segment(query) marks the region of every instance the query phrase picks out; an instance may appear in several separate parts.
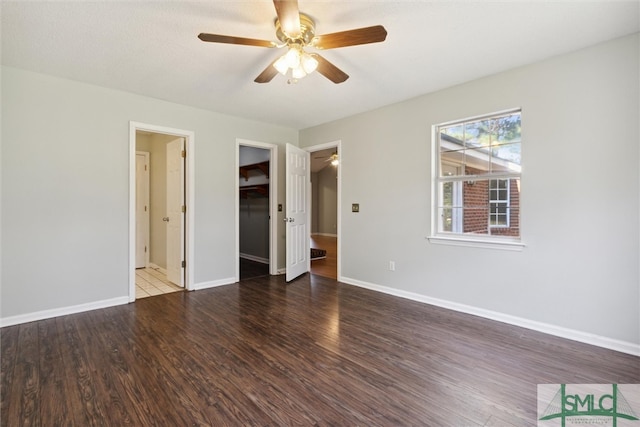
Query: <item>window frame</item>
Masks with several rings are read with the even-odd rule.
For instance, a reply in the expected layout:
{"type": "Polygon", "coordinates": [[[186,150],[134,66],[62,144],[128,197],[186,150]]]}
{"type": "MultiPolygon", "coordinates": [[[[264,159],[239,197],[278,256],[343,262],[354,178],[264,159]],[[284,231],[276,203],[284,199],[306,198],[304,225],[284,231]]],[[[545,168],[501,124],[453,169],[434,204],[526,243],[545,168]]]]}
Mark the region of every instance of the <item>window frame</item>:
{"type": "MultiPolygon", "coordinates": [[[[463,125],[468,122],[519,113],[522,121],[522,108],[515,108],[482,115],[444,122],[432,125],[431,146],[432,150],[431,175],[431,187],[432,191],[431,204],[432,217],[430,234],[427,238],[431,243],[499,249],[520,251],[525,246],[522,240],[522,220],[519,221],[519,236],[493,235],[489,234],[475,235],[469,233],[441,231],[441,225],[442,219],[440,213],[441,203],[443,196],[440,191],[441,185],[448,182],[459,183],[454,185],[462,186],[464,182],[485,181],[489,184],[493,180],[507,180],[508,195],[507,216],[507,225],[491,226],[491,200],[488,204],[489,213],[487,217],[487,230],[505,228],[510,226],[511,205],[510,200],[511,194],[510,187],[512,178],[522,181],[522,163],[519,171],[489,173],[473,175],[441,176],[440,169],[444,165],[441,159],[440,137],[439,132],[441,128],[457,124],[463,125]]],[[[521,209],[521,194],[520,196],[519,209],[521,209]]]]}

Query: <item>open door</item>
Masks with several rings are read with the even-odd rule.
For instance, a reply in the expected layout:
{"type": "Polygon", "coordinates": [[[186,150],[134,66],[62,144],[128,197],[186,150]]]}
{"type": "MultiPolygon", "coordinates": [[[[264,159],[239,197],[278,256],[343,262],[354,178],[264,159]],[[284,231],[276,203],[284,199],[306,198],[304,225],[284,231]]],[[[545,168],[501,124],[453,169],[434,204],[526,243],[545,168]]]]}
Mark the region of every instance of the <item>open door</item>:
{"type": "Polygon", "coordinates": [[[179,286],[184,287],[184,236],[183,232],[184,228],[184,159],[183,155],[184,147],[184,138],[179,138],[168,143],[166,147],[166,162],[167,170],[166,195],[167,217],[165,217],[167,234],[166,241],[167,258],[166,261],[167,279],[171,282],[179,286]]]}
{"type": "Polygon", "coordinates": [[[310,178],[309,153],[287,143],[286,148],[286,213],[285,217],[286,227],[286,281],[290,281],[307,272],[309,268],[310,245],[308,224],[309,216],[309,201],[308,197],[310,178]]]}
{"type": "Polygon", "coordinates": [[[145,268],[149,263],[149,246],[150,234],[149,225],[150,221],[149,214],[149,152],[136,152],[136,209],[135,213],[136,223],[136,245],[135,268],[145,268]]]}

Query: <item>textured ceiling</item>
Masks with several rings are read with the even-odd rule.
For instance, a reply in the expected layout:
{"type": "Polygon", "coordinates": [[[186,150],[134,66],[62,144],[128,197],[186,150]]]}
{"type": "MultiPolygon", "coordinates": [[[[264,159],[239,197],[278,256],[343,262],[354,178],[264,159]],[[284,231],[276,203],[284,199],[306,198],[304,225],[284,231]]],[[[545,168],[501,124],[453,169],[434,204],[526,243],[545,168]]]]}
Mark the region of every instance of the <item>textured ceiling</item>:
{"type": "Polygon", "coordinates": [[[316,73],[291,86],[278,74],[270,84],[257,84],[252,81],[281,51],[274,49],[200,42],[196,35],[202,32],[275,40],[273,24],[275,11],[272,1],[46,1],[1,1],[2,64],[130,92],[228,114],[300,129],[348,116],[635,32],[640,30],[640,5],[638,1],[427,1],[299,1],[300,10],[315,19],[317,35],[381,24],[389,31],[386,42],[324,51],[322,55],[351,76],[346,82],[336,85],[316,73]]]}

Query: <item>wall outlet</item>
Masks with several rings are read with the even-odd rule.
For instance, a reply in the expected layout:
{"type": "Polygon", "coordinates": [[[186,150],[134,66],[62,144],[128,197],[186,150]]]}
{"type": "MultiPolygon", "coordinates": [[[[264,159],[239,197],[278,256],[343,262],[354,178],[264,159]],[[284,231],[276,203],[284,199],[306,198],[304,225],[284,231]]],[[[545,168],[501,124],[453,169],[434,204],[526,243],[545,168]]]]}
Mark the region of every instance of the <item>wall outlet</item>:
{"type": "Polygon", "coordinates": [[[391,271],[395,271],[395,261],[389,261],[389,270],[391,271]]]}

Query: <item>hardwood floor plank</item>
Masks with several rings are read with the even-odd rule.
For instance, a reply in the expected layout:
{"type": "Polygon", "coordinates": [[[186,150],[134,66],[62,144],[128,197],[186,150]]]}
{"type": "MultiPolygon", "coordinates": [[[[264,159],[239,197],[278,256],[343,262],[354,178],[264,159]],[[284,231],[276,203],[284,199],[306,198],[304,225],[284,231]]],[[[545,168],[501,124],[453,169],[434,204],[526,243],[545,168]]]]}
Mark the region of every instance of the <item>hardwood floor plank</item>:
{"type": "Polygon", "coordinates": [[[40,345],[40,360],[41,392],[40,411],[45,419],[50,419],[52,425],[61,426],[72,426],[76,424],[72,415],[73,411],[69,404],[75,399],[65,399],[59,397],[68,395],[70,390],[73,390],[73,385],[69,380],[70,376],[66,372],[62,354],[61,337],[58,330],[58,319],[53,318],[38,322],[40,345]]]}
{"type": "Polygon", "coordinates": [[[316,275],[333,279],[337,279],[337,237],[331,236],[317,235],[311,235],[310,244],[310,248],[326,249],[326,258],[317,260],[312,260],[311,265],[310,272],[316,275]]]}
{"type": "Polygon", "coordinates": [[[18,395],[18,392],[14,391],[13,386],[17,383],[13,381],[15,368],[17,364],[19,336],[19,326],[14,326],[3,328],[0,333],[0,347],[1,351],[0,364],[0,425],[4,426],[8,425],[10,406],[13,411],[17,405],[11,405],[10,401],[13,397],[18,395]]]}
{"type": "Polygon", "coordinates": [[[19,332],[17,336],[17,349],[12,383],[7,408],[8,425],[36,426],[41,424],[39,403],[40,399],[40,382],[38,336],[38,324],[33,322],[18,326],[19,332]]]}
{"type": "Polygon", "coordinates": [[[175,293],[139,300],[132,304],[61,317],[2,329],[1,425],[108,425],[151,425],[279,426],[283,425],[450,426],[536,426],[537,383],[640,383],[640,358],[347,285],[316,275],[307,275],[287,285],[281,276],[250,279],[237,284],[194,292],[175,293]]]}

